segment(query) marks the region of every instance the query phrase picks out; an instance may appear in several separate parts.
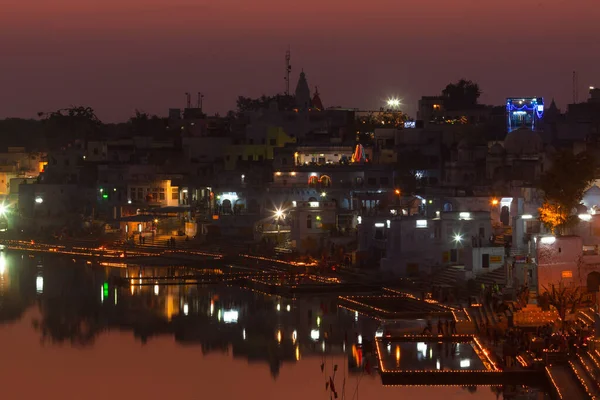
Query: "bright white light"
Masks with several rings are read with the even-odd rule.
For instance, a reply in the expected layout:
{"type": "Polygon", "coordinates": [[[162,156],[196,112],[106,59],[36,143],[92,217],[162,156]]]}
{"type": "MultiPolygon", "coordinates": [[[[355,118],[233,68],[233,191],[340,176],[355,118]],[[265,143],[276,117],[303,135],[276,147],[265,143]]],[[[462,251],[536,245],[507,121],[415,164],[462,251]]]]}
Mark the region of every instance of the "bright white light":
{"type": "Polygon", "coordinates": [[[184,315],[186,315],[187,316],[189,312],[189,307],[187,303],[184,303],[183,307],[183,311],[184,315]]]}
{"type": "Polygon", "coordinates": [[[297,332],[295,329],[292,334],[292,339],[293,343],[295,343],[297,339],[297,332]]]}
{"type": "Polygon", "coordinates": [[[7,207],[3,204],[0,204],[0,215],[4,215],[7,211],[7,207]]]}
{"type": "Polygon", "coordinates": [[[325,352],[326,347],[325,342],[324,340],[322,343],[322,352],[325,352]]]}
{"type": "Polygon", "coordinates": [[[117,288],[115,288],[114,291],[114,304],[117,305],[118,301],[117,292],[117,288]]]}
{"type": "Polygon", "coordinates": [[[102,285],[100,289],[101,293],[101,303],[104,303],[104,289],[102,285]]]}
{"type": "Polygon", "coordinates": [[[416,228],[427,228],[427,220],[416,220],[416,228]]]}
{"type": "Polygon", "coordinates": [[[387,346],[387,351],[389,355],[391,352],[391,343],[388,343],[387,346]]]}
{"type": "Polygon", "coordinates": [[[317,201],[311,201],[313,202],[309,202],[309,206],[315,208],[319,207],[319,202],[317,201]]]}
{"type": "Polygon", "coordinates": [[[463,239],[461,234],[455,234],[453,240],[458,243],[462,242],[463,239]]]}
{"type": "Polygon", "coordinates": [[[390,220],[386,220],[386,225],[389,230],[391,226],[391,222],[390,220]]]}
{"type": "Polygon", "coordinates": [[[387,100],[387,103],[388,107],[393,108],[397,108],[399,107],[401,103],[399,99],[395,98],[391,98],[387,100]]]}
{"type": "Polygon", "coordinates": [[[3,251],[1,254],[0,252],[0,275],[4,275],[4,274],[6,270],[6,259],[3,251]]]}
{"type": "Polygon", "coordinates": [[[383,337],[383,335],[384,333],[382,329],[377,329],[375,333],[375,337],[378,338],[383,337]]]}
{"type": "Polygon", "coordinates": [[[41,275],[36,277],[36,292],[40,294],[43,293],[44,285],[43,275],[42,277],[41,275]]]}
{"type": "Polygon", "coordinates": [[[381,228],[385,226],[384,223],[376,223],[373,225],[377,228],[381,228]]]}
{"type": "Polygon", "coordinates": [[[212,316],[214,312],[214,304],[212,300],[211,299],[210,308],[210,316],[212,316]]]}
{"type": "Polygon", "coordinates": [[[311,330],[310,335],[311,339],[315,341],[319,340],[320,334],[319,330],[311,330]]]}
{"type": "Polygon", "coordinates": [[[159,295],[159,285],[155,284],[154,287],[154,293],[155,295],[159,295]]]}
{"type": "Polygon", "coordinates": [[[357,341],[359,345],[362,345],[362,335],[359,334],[357,338],[357,341]]]}
{"type": "Polygon", "coordinates": [[[584,221],[590,221],[592,219],[592,215],[590,214],[579,214],[579,218],[584,221]]]}
{"type": "Polygon", "coordinates": [[[276,310],[279,311],[280,311],[281,307],[282,306],[278,303],[276,306],[276,310]]]}
{"type": "Polygon", "coordinates": [[[132,202],[132,200],[128,200],[128,204],[131,204],[132,202]]]}
{"type": "Polygon", "coordinates": [[[552,236],[545,236],[540,238],[540,242],[544,244],[551,244],[555,243],[556,239],[556,237],[552,236]]]}
{"type": "Polygon", "coordinates": [[[470,212],[460,212],[459,214],[459,218],[462,219],[469,219],[471,217],[470,212]]]}
{"type": "Polygon", "coordinates": [[[236,201],[238,200],[238,196],[236,192],[225,192],[220,195],[222,201],[227,200],[229,200],[232,204],[236,201]]]}
{"type": "Polygon", "coordinates": [[[291,305],[288,304],[286,307],[286,309],[289,313],[291,310],[291,305]]]}
{"type": "Polygon", "coordinates": [[[355,315],[354,317],[355,321],[358,321],[359,315],[358,311],[355,311],[355,315]]]}
{"type": "Polygon", "coordinates": [[[239,315],[239,312],[236,310],[227,310],[223,312],[223,321],[226,323],[237,323],[239,315]]]}
{"type": "Polygon", "coordinates": [[[242,332],[243,340],[246,340],[246,332],[244,328],[242,332]]]}
{"type": "Polygon", "coordinates": [[[43,198],[38,196],[38,197],[35,198],[35,203],[39,204],[43,203],[43,198]]]}
{"type": "Polygon", "coordinates": [[[277,219],[281,219],[283,216],[284,215],[283,210],[279,209],[278,208],[275,212],[275,218],[277,219]]]}
{"type": "Polygon", "coordinates": [[[526,215],[522,215],[521,218],[525,220],[528,220],[533,218],[533,216],[529,214],[524,214],[526,215]]]}
{"type": "Polygon", "coordinates": [[[321,324],[321,320],[320,316],[317,316],[317,325],[319,328],[321,324]]]}
{"type": "Polygon", "coordinates": [[[362,218],[363,217],[359,216],[357,218],[357,224],[361,224],[362,222],[362,218]]]}
{"type": "Polygon", "coordinates": [[[426,357],[427,353],[427,346],[424,342],[420,342],[418,343],[417,344],[417,351],[421,352],[423,357],[426,357]]]}
{"type": "Polygon", "coordinates": [[[460,360],[460,367],[463,368],[469,368],[470,366],[470,360],[468,359],[464,359],[460,360]]]}
{"type": "Polygon", "coordinates": [[[322,192],[321,195],[321,197],[326,197],[327,195],[327,193],[326,192],[322,192]]]}
{"type": "Polygon", "coordinates": [[[437,361],[436,359],[436,369],[439,370],[441,369],[441,366],[439,358],[437,361]]]}

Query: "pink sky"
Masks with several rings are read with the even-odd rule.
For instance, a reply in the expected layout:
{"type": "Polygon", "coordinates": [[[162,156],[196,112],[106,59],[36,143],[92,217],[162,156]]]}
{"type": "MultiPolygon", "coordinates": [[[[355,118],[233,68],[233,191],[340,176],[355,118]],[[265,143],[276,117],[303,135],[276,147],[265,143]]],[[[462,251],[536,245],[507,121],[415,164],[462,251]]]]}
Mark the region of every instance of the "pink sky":
{"type": "MultiPolygon", "coordinates": [[[[203,357],[201,347],[179,346],[171,336],[151,339],[145,347],[135,340],[132,333],[111,332],[102,335],[92,348],[76,349],[67,346],[41,346],[39,334],[32,329],[31,321],[36,312],[29,312],[17,323],[0,326],[0,350],[3,361],[0,365],[3,399],[27,399],[68,400],[73,399],[102,400],[161,399],[166,398],[189,399],[209,398],[214,399],[284,399],[288,400],[329,399],[325,386],[325,379],[320,370],[321,359],[317,357],[306,358],[295,364],[284,364],[277,380],[272,379],[267,363],[249,364],[245,359],[234,359],[229,355],[211,354],[203,357]]],[[[489,387],[482,387],[473,395],[458,387],[383,387],[378,376],[366,376],[360,381],[359,398],[384,400],[417,398],[424,400],[433,399],[456,400],[460,399],[479,400],[496,400],[489,387]]],[[[349,378],[347,386],[357,387],[355,378],[349,378]]],[[[352,398],[353,390],[347,389],[345,398],[352,398]]],[[[343,359],[338,359],[340,367],[345,364],[343,359]]]]}
{"type": "Polygon", "coordinates": [[[105,121],[125,120],[136,108],[166,116],[168,107],[184,107],[184,92],[205,92],[205,111],[223,113],[234,106],[237,95],[255,96],[283,91],[284,55],[288,45],[292,48],[293,84],[301,68],[305,69],[311,88],[319,86],[325,106],[336,105],[377,109],[388,96],[396,95],[404,99],[405,109],[413,115],[418,97],[438,93],[449,82],[464,77],[477,81],[484,92],[482,101],[498,104],[507,96],[543,96],[549,101],[554,96],[562,108],[572,99],[571,77],[573,69],[579,72],[580,99],[585,99],[587,86],[600,84],[596,66],[600,64],[600,56],[595,41],[600,35],[600,2],[592,0],[547,0],[529,3],[470,0],[437,0],[406,2],[390,0],[346,1],[204,0],[4,0],[0,17],[0,55],[0,117],[12,116],[31,117],[37,113],[71,105],[90,104],[105,121]]]}

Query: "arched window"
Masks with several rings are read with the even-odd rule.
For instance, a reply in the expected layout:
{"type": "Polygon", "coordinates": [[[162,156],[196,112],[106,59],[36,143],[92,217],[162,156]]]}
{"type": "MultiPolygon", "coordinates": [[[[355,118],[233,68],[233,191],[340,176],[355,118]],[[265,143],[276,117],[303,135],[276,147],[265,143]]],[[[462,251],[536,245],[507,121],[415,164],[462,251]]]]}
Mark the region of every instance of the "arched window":
{"type": "Polygon", "coordinates": [[[331,185],[331,179],[330,177],[326,175],[322,175],[320,178],[320,183],[322,187],[330,187],[331,185]]]}
{"type": "Polygon", "coordinates": [[[312,229],[312,215],[309,214],[307,217],[307,219],[306,223],[307,229],[312,229]]]}
{"type": "Polygon", "coordinates": [[[310,176],[308,180],[308,185],[311,187],[316,187],[317,183],[318,185],[319,180],[317,176],[310,176]]]}

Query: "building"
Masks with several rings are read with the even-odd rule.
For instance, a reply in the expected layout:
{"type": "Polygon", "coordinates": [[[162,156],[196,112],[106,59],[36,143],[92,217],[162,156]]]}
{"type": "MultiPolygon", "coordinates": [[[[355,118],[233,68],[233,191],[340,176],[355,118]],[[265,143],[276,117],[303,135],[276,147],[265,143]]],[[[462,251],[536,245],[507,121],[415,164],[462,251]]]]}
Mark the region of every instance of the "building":
{"type": "MultiPolygon", "coordinates": [[[[437,217],[413,216],[377,221],[359,229],[359,248],[365,248],[362,238],[366,237],[376,241],[384,241],[386,250],[382,253],[381,270],[400,276],[417,276],[424,273],[430,273],[439,267],[452,265],[463,266],[467,275],[476,275],[502,266],[504,262],[504,248],[496,246],[489,240],[492,230],[490,213],[485,211],[467,212],[450,211],[439,213],[437,217]]],[[[363,219],[361,226],[367,222],[363,219]]]]}

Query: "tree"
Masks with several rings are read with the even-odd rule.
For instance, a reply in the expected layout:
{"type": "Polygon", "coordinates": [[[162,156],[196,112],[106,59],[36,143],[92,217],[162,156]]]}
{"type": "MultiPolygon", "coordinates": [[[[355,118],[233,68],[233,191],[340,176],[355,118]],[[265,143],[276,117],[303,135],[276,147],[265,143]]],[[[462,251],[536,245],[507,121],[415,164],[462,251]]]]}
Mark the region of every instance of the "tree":
{"type": "Polygon", "coordinates": [[[456,83],[448,84],[442,92],[443,97],[445,98],[444,105],[447,110],[459,110],[470,109],[476,107],[479,98],[481,94],[481,91],[478,84],[473,82],[470,80],[461,79],[456,83]]]}
{"type": "Polygon", "coordinates": [[[538,188],[544,192],[544,202],[539,210],[540,220],[548,230],[556,234],[564,234],[567,229],[577,222],[577,216],[572,213],[581,202],[584,192],[595,177],[596,161],[588,151],[577,154],[565,150],[557,153],[553,161],[552,167],[543,174],[538,188]]]}
{"type": "Polygon", "coordinates": [[[552,284],[549,289],[543,286],[545,293],[543,294],[545,302],[555,307],[561,320],[563,331],[565,326],[565,319],[569,309],[570,313],[574,313],[576,309],[582,301],[583,297],[583,293],[579,287],[571,288],[565,286],[561,283],[557,286],[552,284]]]}
{"type": "Polygon", "coordinates": [[[88,140],[98,135],[102,127],[102,123],[95,114],[94,110],[90,107],[78,106],[47,113],[39,112],[38,116],[42,118],[45,137],[47,144],[50,148],[55,148],[64,146],[75,140],[88,140]]]}
{"type": "Polygon", "coordinates": [[[274,96],[269,96],[263,95],[258,98],[254,98],[239,96],[236,102],[237,111],[241,113],[247,111],[256,111],[261,109],[265,109],[269,108],[271,103],[273,102],[277,103],[279,109],[286,109],[293,108],[295,102],[295,98],[290,95],[282,95],[278,94],[274,96]]]}

